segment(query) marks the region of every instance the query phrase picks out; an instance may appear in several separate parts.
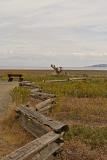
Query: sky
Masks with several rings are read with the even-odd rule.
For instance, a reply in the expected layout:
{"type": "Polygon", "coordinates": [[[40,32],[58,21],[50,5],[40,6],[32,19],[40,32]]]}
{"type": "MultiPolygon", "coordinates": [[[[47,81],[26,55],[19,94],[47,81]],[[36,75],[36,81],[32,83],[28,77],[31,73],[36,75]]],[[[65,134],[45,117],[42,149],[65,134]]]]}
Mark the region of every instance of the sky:
{"type": "Polygon", "coordinates": [[[18,67],[22,68],[37,67],[48,67],[52,64],[60,65],[66,67],[72,67],[87,66],[95,64],[103,63],[107,63],[107,0],[0,0],[0,67],[18,67]]]}

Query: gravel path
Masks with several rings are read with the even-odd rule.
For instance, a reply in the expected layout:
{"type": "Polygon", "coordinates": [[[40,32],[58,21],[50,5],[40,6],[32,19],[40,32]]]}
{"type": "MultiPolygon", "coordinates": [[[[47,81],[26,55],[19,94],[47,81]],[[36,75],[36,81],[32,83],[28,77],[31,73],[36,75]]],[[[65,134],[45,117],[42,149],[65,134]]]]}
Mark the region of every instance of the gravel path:
{"type": "Polygon", "coordinates": [[[0,118],[3,114],[4,116],[4,114],[8,107],[11,102],[10,91],[16,86],[18,86],[18,83],[16,82],[8,82],[0,81],[0,118]]]}

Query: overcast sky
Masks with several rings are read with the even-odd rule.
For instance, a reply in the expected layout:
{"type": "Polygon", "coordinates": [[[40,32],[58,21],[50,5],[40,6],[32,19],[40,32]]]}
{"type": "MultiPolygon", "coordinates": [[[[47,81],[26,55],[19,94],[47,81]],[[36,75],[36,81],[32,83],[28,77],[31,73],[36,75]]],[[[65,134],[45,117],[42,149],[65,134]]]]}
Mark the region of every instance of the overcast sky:
{"type": "Polygon", "coordinates": [[[85,66],[93,64],[102,63],[107,63],[107,0],[0,0],[0,66],[21,67],[48,67],[51,63],[68,67],[77,66],[85,66]]]}

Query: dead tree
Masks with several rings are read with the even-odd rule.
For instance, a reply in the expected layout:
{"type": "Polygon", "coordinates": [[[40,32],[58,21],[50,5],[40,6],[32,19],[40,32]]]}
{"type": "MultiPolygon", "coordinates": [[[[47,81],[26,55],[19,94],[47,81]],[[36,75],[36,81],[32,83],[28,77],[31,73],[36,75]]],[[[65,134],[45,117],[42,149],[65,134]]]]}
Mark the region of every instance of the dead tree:
{"type": "Polygon", "coordinates": [[[62,71],[62,67],[56,67],[56,66],[51,64],[52,69],[53,68],[57,75],[59,75],[62,71]]]}

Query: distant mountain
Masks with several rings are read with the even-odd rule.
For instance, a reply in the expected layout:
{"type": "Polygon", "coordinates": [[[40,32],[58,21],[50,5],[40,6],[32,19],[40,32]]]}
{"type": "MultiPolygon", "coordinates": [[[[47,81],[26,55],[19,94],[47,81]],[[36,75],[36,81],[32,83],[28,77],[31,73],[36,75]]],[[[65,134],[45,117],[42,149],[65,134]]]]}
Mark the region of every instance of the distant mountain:
{"type": "Polygon", "coordinates": [[[107,64],[98,64],[96,65],[92,65],[87,67],[107,67],[107,64]]]}

